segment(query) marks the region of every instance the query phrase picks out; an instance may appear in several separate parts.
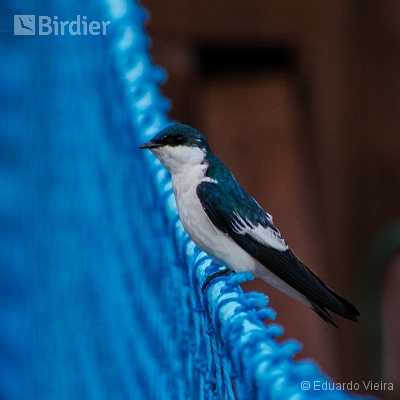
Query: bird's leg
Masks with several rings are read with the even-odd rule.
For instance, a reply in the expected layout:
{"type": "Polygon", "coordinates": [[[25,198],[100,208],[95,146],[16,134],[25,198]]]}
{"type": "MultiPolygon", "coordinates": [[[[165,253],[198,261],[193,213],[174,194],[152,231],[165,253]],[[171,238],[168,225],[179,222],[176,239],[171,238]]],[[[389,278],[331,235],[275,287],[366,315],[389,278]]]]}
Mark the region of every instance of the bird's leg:
{"type": "Polygon", "coordinates": [[[229,274],[230,270],[229,268],[226,268],[219,271],[212,274],[213,275],[208,276],[206,280],[202,286],[202,291],[204,294],[205,289],[212,279],[213,279],[219,276],[223,276],[229,274]]]}

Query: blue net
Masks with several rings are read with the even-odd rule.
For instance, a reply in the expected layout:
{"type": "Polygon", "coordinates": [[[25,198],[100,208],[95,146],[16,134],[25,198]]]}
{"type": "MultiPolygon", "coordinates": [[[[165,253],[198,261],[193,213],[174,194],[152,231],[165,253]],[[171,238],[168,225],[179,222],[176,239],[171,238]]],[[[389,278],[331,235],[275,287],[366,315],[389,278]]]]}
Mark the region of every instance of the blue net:
{"type": "Polygon", "coordinates": [[[17,10],[3,4],[4,15],[36,15],[36,35],[0,34],[1,61],[0,202],[0,399],[13,399],[347,399],[350,395],[334,387],[313,362],[294,362],[290,359],[301,347],[295,340],[279,344],[275,339],[283,329],[271,323],[266,326],[262,321],[275,318],[274,310],[266,307],[268,298],[256,293],[244,294],[238,283],[251,277],[243,273],[213,279],[204,295],[200,289],[208,276],[221,268],[196,247],[186,235],[178,218],[169,175],[149,151],[140,151],[137,147],[169,123],[166,114],[170,103],[161,96],[158,86],[166,74],[152,65],[148,52],[148,39],[143,30],[144,12],[137,4],[120,0],[96,2],[42,0],[17,10]],[[51,16],[52,23],[39,34],[39,16],[51,16]],[[78,22],[71,31],[61,31],[61,20],[78,22]],[[98,28],[90,30],[90,21],[100,21],[98,28]],[[102,21],[109,22],[104,35],[102,21]],[[81,35],[73,34],[80,25],[81,35]]]}

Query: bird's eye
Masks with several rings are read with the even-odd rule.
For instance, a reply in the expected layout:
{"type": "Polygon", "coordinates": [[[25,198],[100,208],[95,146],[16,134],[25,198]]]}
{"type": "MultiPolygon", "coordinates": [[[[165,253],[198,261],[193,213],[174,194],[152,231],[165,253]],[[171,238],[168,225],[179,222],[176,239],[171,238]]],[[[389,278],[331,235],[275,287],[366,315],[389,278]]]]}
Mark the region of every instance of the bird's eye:
{"type": "Polygon", "coordinates": [[[170,145],[174,146],[183,144],[187,141],[186,140],[183,134],[176,134],[178,135],[171,136],[168,141],[170,145]]]}
{"type": "Polygon", "coordinates": [[[176,135],[175,139],[175,143],[179,145],[179,144],[183,144],[185,141],[185,137],[183,135],[179,134],[177,135],[176,135]]]}

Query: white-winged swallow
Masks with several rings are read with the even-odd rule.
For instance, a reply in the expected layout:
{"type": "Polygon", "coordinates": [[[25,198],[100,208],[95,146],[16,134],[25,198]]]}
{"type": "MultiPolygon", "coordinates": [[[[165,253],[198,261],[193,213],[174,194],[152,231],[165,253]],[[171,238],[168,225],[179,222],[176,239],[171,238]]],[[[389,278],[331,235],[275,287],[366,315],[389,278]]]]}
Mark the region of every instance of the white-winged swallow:
{"type": "Polygon", "coordinates": [[[247,271],[295,299],[309,306],[324,320],[336,326],[328,310],[350,320],[356,321],[360,314],[354,306],[330,288],[305,265],[291,250],[277,228],[273,224],[272,216],[263,210],[260,206],[243,188],[224,164],[212,153],[205,137],[195,129],[185,124],[173,124],[162,130],[151,140],[139,148],[151,150],[161,162],[170,172],[179,215],[184,228],[195,244],[215,260],[221,264],[236,272],[247,271]]]}

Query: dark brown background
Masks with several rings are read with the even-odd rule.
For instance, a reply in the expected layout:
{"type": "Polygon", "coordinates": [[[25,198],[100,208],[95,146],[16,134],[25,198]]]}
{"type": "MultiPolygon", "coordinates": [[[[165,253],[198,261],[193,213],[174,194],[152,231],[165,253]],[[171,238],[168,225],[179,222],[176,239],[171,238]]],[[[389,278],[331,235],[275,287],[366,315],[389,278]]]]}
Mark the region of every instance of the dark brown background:
{"type": "Polygon", "coordinates": [[[151,52],[155,63],[168,70],[169,78],[162,91],[172,102],[171,118],[196,126],[208,137],[213,150],[229,167],[243,185],[274,218],[275,222],[295,252],[332,287],[360,308],[363,315],[360,324],[337,318],[340,330],[326,324],[311,311],[261,282],[244,285],[249,289],[262,291],[270,296],[270,305],[278,311],[277,322],[285,326],[284,338],[295,337],[305,345],[298,358],[313,357],[336,382],[358,382],[363,393],[363,380],[394,382],[396,392],[372,392],[390,399],[399,396],[400,350],[397,338],[400,300],[400,263],[397,257],[387,269],[372,265],[374,279],[368,278],[365,261],[374,238],[400,216],[400,3],[394,0],[380,1],[254,0],[247,2],[236,0],[168,0],[143,0],[151,18],[147,26],[152,42],[151,52]],[[383,327],[383,342],[378,339],[383,327]]]}

